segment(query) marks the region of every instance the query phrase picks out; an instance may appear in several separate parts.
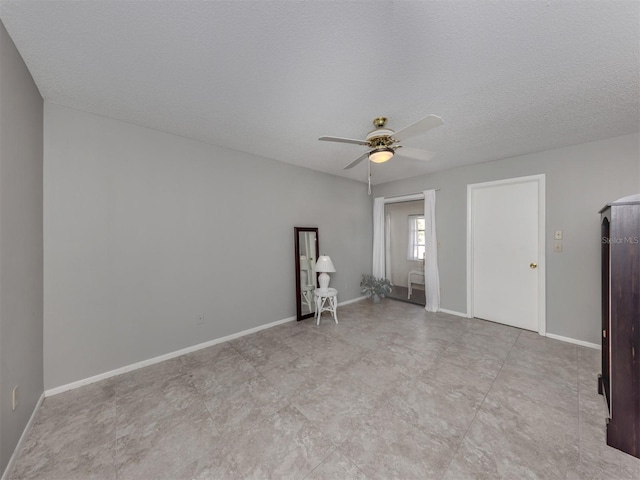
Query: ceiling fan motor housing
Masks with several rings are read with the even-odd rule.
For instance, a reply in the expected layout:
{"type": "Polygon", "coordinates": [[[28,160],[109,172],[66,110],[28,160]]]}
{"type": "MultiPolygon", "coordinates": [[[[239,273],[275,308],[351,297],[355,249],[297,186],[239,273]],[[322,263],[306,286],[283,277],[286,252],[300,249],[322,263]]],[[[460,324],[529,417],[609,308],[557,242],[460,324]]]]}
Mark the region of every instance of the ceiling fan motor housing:
{"type": "Polygon", "coordinates": [[[372,131],[367,134],[366,139],[368,141],[371,148],[388,147],[397,142],[391,137],[395,133],[392,129],[379,128],[372,131]]]}

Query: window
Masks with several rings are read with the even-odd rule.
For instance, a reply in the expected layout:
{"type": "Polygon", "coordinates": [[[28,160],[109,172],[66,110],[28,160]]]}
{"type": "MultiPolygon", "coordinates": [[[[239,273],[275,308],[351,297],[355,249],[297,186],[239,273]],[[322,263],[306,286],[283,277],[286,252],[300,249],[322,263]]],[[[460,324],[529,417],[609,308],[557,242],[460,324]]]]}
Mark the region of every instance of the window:
{"type": "Polygon", "coordinates": [[[423,215],[411,215],[408,217],[409,223],[408,227],[409,231],[408,253],[407,260],[422,261],[425,254],[425,241],[426,237],[425,230],[425,219],[423,215]]]}

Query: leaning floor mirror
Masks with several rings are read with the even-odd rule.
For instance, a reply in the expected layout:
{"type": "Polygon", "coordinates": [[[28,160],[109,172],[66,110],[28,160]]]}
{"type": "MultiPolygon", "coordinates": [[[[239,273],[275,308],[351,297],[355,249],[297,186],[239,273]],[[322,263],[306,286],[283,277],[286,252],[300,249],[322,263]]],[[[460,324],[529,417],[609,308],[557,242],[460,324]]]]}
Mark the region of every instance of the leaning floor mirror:
{"type": "Polygon", "coordinates": [[[315,269],[319,249],[318,228],[294,227],[295,247],[296,300],[297,316],[298,321],[314,316],[315,312],[315,305],[314,292],[317,286],[317,275],[315,269]]]}

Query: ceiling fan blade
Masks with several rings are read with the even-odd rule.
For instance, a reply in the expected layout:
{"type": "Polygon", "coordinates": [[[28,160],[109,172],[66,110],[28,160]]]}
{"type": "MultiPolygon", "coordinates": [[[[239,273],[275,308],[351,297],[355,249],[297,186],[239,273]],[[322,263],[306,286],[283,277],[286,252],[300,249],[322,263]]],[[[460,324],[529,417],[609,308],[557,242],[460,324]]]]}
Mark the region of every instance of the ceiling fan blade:
{"type": "Polygon", "coordinates": [[[324,141],[328,141],[344,143],[356,144],[363,145],[368,145],[369,143],[365,140],[360,140],[338,137],[324,136],[319,138],[319,140],[324,141]]]}
{"type": "Polygon", "coordinates": [[[352,168],[361,162],[366,159],[368,159],[369,152],[366,152],[355,160],[346,166],[343,170],[347,170],[352,168]]]}
{"type": "Polygon", "coordinates": [[[421,134],[431,129],[439,126],[443,124],[443,120],[439,117],[434,115],[429,115],[423,119],[400,130],[396,132],[393,136],[396,140],[401,141],[416,135],[421,134]]]}
{"type": "Polygon", "coordinates": [[[396,155],[418,160],[423,161],[429,161],[435,156],[434,152],[424,150],[411,147],[402,146],[396,150],[396,155]]]}

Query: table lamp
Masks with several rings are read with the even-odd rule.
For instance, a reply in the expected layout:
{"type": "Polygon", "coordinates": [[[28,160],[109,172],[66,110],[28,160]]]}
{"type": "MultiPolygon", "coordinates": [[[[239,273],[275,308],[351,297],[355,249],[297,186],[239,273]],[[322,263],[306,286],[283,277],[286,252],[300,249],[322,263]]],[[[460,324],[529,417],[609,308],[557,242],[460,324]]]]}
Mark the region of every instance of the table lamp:
{"type": "Polygon", "coordinates": [[[320,272],[319,279],[319,288],[325,290],[329,287],[330,278],[327,272],[331,273],[336,272],[335,268],[329,256],[324,255],[320,255],[316,263],[316,272],[320,272]]]}

